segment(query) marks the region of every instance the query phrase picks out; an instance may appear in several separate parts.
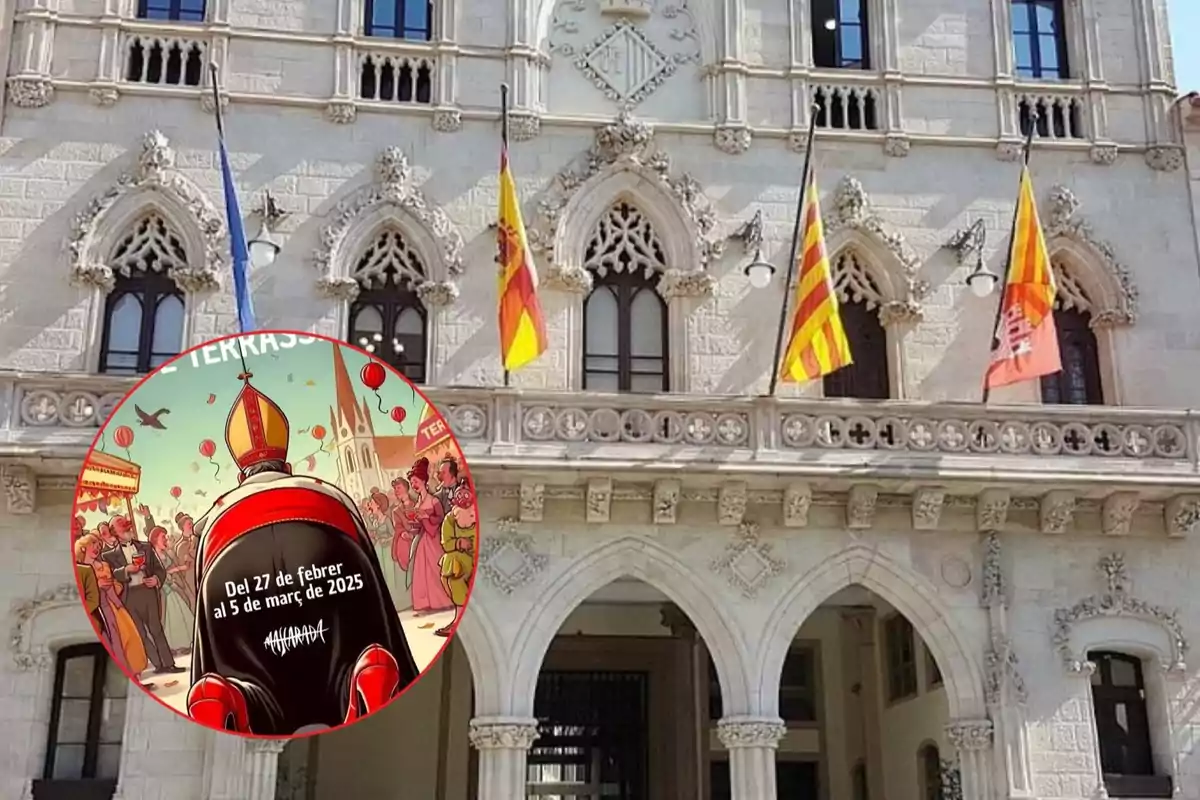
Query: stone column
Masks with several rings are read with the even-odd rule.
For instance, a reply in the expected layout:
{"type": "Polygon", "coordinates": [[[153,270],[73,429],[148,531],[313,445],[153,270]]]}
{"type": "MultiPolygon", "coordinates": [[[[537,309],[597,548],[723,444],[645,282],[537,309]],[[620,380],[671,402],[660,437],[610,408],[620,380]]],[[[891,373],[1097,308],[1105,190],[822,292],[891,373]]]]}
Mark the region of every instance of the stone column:
{"type": "Polygon", "coordinates": [[[262,739],[246,740],[247,780],[248,784],[246,796],[248,800],[274,800],[276,791],[278,760],[286,743],[286,740],[262,739]]]}
{"type": "Polygon", "coordinates": [[[718,737],[728,751],[732,786],[731,800],[759,800],[776,797],[775,755],[779,742],[786,733],[786,727],[780,718],[734,717],[722,719],[718,725],[718,737]]]}
{"type": "Polygon", "coordinates": [[[963,800],[991,800],[994,796],[992,766],[992,722],[986,719],[956,720],[946,726],[946,737],[958,754],[963,800]]]}
{"type": "Polygon", "coordinates": [[[470,743],[479,751],[478,800],[526,800],[526,763],[528,750],[538,736],[536,719],[517,717],[480,717],[471,720],[469,734],[470,743]]]}

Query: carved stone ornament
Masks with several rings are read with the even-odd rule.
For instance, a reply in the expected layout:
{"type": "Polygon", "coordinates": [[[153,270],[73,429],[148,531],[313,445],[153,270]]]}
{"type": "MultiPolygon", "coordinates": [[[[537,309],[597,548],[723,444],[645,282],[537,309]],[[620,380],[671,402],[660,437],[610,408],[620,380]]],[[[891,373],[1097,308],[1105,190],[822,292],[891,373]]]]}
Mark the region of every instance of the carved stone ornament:
{"type": "Polygon", "coordinates": [[[1089,151],[1089,159],[1094,163],[1103,166],[1111,166],[1116,162],[1119,152],[1118,146],[1114,143],[1104,142],[1097,142],[1092,145],[1089,151]]]}
{"type": "Polygon", "coordinates": [[[987,533],[984,540],[983,568],[981,592],[981,605],[986,608],[995,608],[1007,605],[1007,589],[1005,573],[1003,568],[1001,543],[997,532],[993,530],[987,533]]]}
{"type": "Polygon", "coordinates": [[[1009,490],[997,488],[990,488],[981,491],[976,500],[976,526],[978,531],[997,531],[1003,528],[1007,519],[1007,514],[1011,500],[1009,490]]]}
{"type": "Polygon", "coordinates": [[[1164,506],[1164,517],[1168,535],[1174,537],[1186,536],[1200,528],[1200,496],[1192,495],[1172,497],[1164,506]]]}
{"type": "Polygon", "coordinates": [[[610,519],[613,488],[611,478],[598,477],[589,479],[587,484],[586,501],[586,522],[591,523],[607,523],[610,519]]]}
{"type": "MultiPolygon", "coordinates": [[[[442,270],[448,279],[459,278],[463,273],[462,259],[463,239],[443,209],[429,203],[419,189],[412,185],[412,169],[399,147],[388,147],[383,150],[376,163],[376,179],[371,183],[361,187],[339,202],[331,213],[332,221],[322,230],[320,244],[314,251],[313,260],[320,273],[318,288],[325,295],[352,300],[357,294],[360,282],[342,274],[349,266],[352,254],[342,252],[344,242],[355,222],[380,208],[391,207],[414,220],[436,243],[442,270]]],[[[457,287],[450,281],[427,280],[417,285],[416,290],[423,301],[427,299],[434,305],[451,303],[458,295],[457,287]]]]}
{"type": "Polygon", "coordinates": [[[570,0],[559,4],[551,22],[549,49],[552,55],[569,59],[581,75],[607,98],[628,107],[634,107],[660,88],[682,65],[700,62],[700,43],[695,21],[686,0],[670,0],[655,14],[652,0],[601,0],[597,3],[580,0],[570,0]],[[598,31],[599,35],[589,41],[582,39],[583,31],[598,31]]]}
{"type": "Polygon", "coordinates": [[[714,144],[717,149],[729,155],[741,155],[750,149],[753,137],[750,129],[744,126],[718,126],[714,132],[714,144]]]}
{"type": "Polygon", "coordinates": [[[326,118],[330,121],[336,124],[350,124],[355,122],[357,118],[357,106],[353,101],[345,100],[333,100],[328,103],[325,110],[326,118]]]}
{"type": "Polygon", "coordinates": [[[923,487],[918,489],[913,493],[912,508],[912,523],[915,530],[936,530],[939,524],[941,515],[945,500],[945,491],[939,488],[923,487]]]}
{"type": "MultiPolygon", "coordinates": [[[[716,211],[697,180],[687,173],[672,174],[670,156],[655,147],[653,128],[646,122],[634,119],[628,109],[623,109],[615,121],[596,129],[594,142],[580,162],[569,165],[557,174],[538,203],[535,219],[529,230],[531,248],[548,262],[554,262],[555,240],[562,222],[562,212],[582,186],[600,173],[611,170],[632,169],[646,179],[655,183],[678,203],[678,207],[694,232],[701,263],[690,267],[689,272],[700,271],[723,253],[725,240],[716,233],[716,211]]],[[[549,273],[553,281],[555,269],[549,273]]]]}
{"type": "Polygon", "coordinates": [[[727,547],[725,553],[711,564],[711,568],[717,574],[723,577],[747,599],[754,599],[760,590],[773,578],[781,574],[786,566],[786,562],[774,556],[772,544],[759,540],[759,524],[745,520],[739,526],[738,534],[727,547]]]}
{"type": "Polygon", "coordinates": [[[1105,580],[1106,588],[1104,592],[1086,597],[1071,607],[1057,610],[1054,615],[1053,643],[1067,671],[1073,674],[1090,674],[1094,667],[1087,661],[1085,655],[1074,650],[1071,640],[1074,625],[1088,620],[1107,617],[1128,617],[1140,619],[1159,625],[1167,633],[1171,653],[1162,665],[1165,670],[1182,675],[1186,668],[1185,659],[1189,646],[1183,634],[1177,610],[1163,608],[1135,597],[1131,594],[1131,586],[1123,555],[1119,553],[1112,553],[1100,559],[1097,566],[1105,580]]]}
{"type": "MultiPolygon", "coordinates": [[[[216,291],[222,285],[220,276],[226,273],[226,256],[229,251],[223,217],[200,188],[174,167],[175,154],[166,136],[156,130],[144,135],[136,167],[132,171],[121,175],[113,185],[91,199],[85,207],[73,217],[67,245],[71,267],[71,281],[73,285],[111,291],[116,279],[113,267],[106,263],[109,254],[94,252],[103,230],[106,213],[123,197],[133,192],[150,191],[169,199],[192,218],[201,236],[203,254],[187,254],[191,257],[202,256],[202,263],[196,266],[173,266],[166,272],[184,292],[216,291]]],[[[118,269],[128,278],[130,267],[126,264],[118,269]]]]}
{"type": "Polygon", "coordinates": [[[1145,155],[1145,162],[1152,169],[1157,171],[1170,172],[1176,171],[1182,168],[1184,164],[1184,156],[1182,147],[1175,145],[1159,145],[1148,148],[1145,155]]]}
{"type": "Polygon", "coordinates": [[[1028,698],[1027,690],[1019,669],[1019,661],[1011,639],[995,633],[985,656],[985,666],[984,686],[986,703],[991,709],[1008,704],[1024,705],[1028,698]]]}
{"type": "Polygon", "coordinates": [[[746,512],[748,501],[748,488],[746,483],[741,481],[724,483],[719,489],[717,511],[719,524],[729,526],[741,525],[746,512]]]}
{"type": "Polygon", "coordinates": [[[16,515],[33,514],[36,508],[36,476],[29,467],[14,464],[0,467],[0,476],[2,476],[8,512],[16,515]]]}
{"type": "Polygon", "coordinates": [[[809,512],[813,497],[811,488],[808,484],[800,483],[789,484],[785,490],[784,495],[783,521],[786,528],[807,527],[809,512]]]}
{"type": "Polygon", "coordinates": [[[79,603],[79,590],[74,582],[60,584],[29,599],[15,604],[13,608],[9,647],[17,669],[22,671],[47,668],[53,664],[53,656],[48,649],[33,649],[29,639],[31,632],[31,624],[35,616],[46,610],[79,603]]]}
{"type": "Polygon", "coordinates": [[[120,97],[119,90],[115,84],[94,84],[89,89],[89,96],[93,102],[102,107],[110,107],[116,104],[120,97]]]}
{"type": "Polygon", "coordinates": [[[289,740],[271,739],[256,739],[247,740],[248,749],[253,753],[260,753],[264,755],[268,755],[277,756],[282,753],[289,740]]]}
{"type": "Polygon", "coordinates": [[[1012,163],[1022,159],[1024,152],[1024,141],[1002,141],[997,144],[996,151],[996,155],[997,159],[1004,162],[1012,163]]]}
{"type": "Polygon", "coordinates": [[[899,158],[907,157],[911,150],[911,140],[906,136],[899,134],[890,134],[885,137],[883,147],[884,153],[890,157],[899,158]]]}
{"type": "Polygon", "coordinates": [[[554,266],[549,272],[544,284],[548,288],[559,291],[586,296],[591,292],[594,280],[590,270],[581,265],[554,266]]]}
{"type": "Polygon", "coordinates": [[[738,719],[723,719],[718,721],[717,734],[722,745],[728,750],[753,747],[758,748],[776,748],[787,732],[787,728],[781,719],[753,718],[738,719]]]}
{"type": "Polygon", "coordinates": [[[36,75],[21,75],[12,77],[7,80],[7,100],[19,108],[40,108],[49,104],[54,98],[55,89],[51,80],[48,76],[36,75]]]}
{"type": "Polygon", "coordinates": [[[917,279],[921,261],[907,243],[902,233],[894,230],[876,213],[861,182],[852,176],[845,176],[837,188],[833,200],[833,210],[827,229],[831,234],[841,230],[856,231],[877,243],[892,254],[903,270],[901,297],[884,305],[880,312],[881,322],[918,321],[923,317],[922,302],[929,290],[928,284],[917,279]]]}
{"type": "Polygon", "coordinates": [[[545,487],[543,483],[529,480],[525,480],[520,483],[519,514],[520,522],[542,522],[544,515],[545,487]]]}
{"type": "Polygon", "coordinates": [[[675,524],[677,517],[677,512],[681,494],[681,485],[678,480],[668,479],[663,479],[655,482],[653,492],[653,520],[655,524],[675,524]]]}
{"type": "Polygon", "coordinates": [[[1105,498],[1102,508],[1102,530],[1105,535],[1114,536],[1125,536],[1129,535],[1133,518],[1140,504],[1140,496],[1135,492],[1117,492],[1105,498]]]}
{"type": "Polygon", "coordinates": [[[520,532],[518,521],[511,518],[504,518],[497,521],[491,534],[485,537],[481,546],[480,559],[480,571],[487,580],[503,594],[510,595],[519,588],[533,581],[549,565],[548,557],[535,551],[532,537],[520,532]]]}
{"type": "Polygon", "coordinates": [[[1046,493],[1039,501],[1039,519],[1041,533],[1057,534],[1064,533],[1073,522],[1076,505],[1076,497],[1073,492],[1062,490],[1055,490],[1046,493]]]}
{"type": "Polygon", "coordinates": [[[856,484],[851,487],[848,495],[846,513],[846,526],[852,530],[863,530],[868,529],[873,525],[878,499],[878,487],[864,484],[856,484]]]}
{"type": "Polygon", "coordinates": [[[660,294],[667,300],[675,298],[707,298],[715,295],[718,282],[714,277],[706,272],[699,272],[691,270],[669,269],[664,271],[659,281],[657,288],[660,294]]]}
{"type": "Polygon", "coordinates": [[[541,118],[538,114],[527,111],[510,111],[508,123],[510,140],[517,142],[524,142],[533,140],[540,134],[541,118]]]}
{"type": "Polygon", "coordinates": [[[986,719],[964,720],[950,722],[945,728],[946,738],[953,747],[960,751],[975,751],[990,748],[992,743],[993,725],[991,721],[986,719]]]}
{"type": "Polygon", "coordinates": [[[461,110],[450,107],[435,109],[432,119],[432,126],[434,130],[440,133],[452,133],[460,131],[463,123],[461,110]]]}
{"type": "Polygon", "coordinates": [[[1064,301],[1071,297],[1075,306],[1086,302],[1089,307],[1080,310],[1090,312],[1092,328],[1128,325],[1135,323],[1137,315],[1138,291],[1134,284],[1131,273],[1118,259],[1112,246],[1097,236],[1092,227],[1079,213],[1080,201],[1067,186],[1057,185],[1052,188],[1046,217],[1044,221],[1046,241],[1052,246],[1055,238],[1062,237],[1080,244],[1096,255],[1099,267],[1104,270],[1103,282],[1111,288],[1100,296],[1088,296],[1084,298],[1072,298],[1071,294],[1063,293],[1064,301]]]}
{"type": "Polygon", "coordinates": [[[535,721],[526,722],[510,721],[498,721],[471,719],[469,726],[469,741],[478,750],[510,749],[515,750],[528,750],[538,738],[538,727],[535,721]]]}

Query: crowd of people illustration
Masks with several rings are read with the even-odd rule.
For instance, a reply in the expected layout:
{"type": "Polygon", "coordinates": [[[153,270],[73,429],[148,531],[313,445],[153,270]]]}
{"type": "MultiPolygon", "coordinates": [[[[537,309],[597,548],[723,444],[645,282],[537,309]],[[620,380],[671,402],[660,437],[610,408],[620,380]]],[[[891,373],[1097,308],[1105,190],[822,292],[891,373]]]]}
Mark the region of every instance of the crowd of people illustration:
{"type": "Polygon", "coordinates": [[[88,530],[83,514],[73,518],[72,535],[76,571],[86,608],[111,653],[128,672],[139,677],[150,668],[154,677],[184,673],[187,669],[176,664],[175,658],[191,651],[196,591],[194,569],[197,545],[192,518],[185,513],[176,514],[174,532],[157,522],[148,507],[142,504],[138,509],[144,524],[141,538],[131,517],[118,514],[88,530]]]}
{"type": "Polygon", "coordinates": [[[419,458],[404,476],[393,479],[389,492],[377,486],[360,503],[360,508],[370,530],[394,598],[411,598],[411,608],[416,616],[455,610],[454,620],[434,632],[443,638],[450,635],[466,601],[474,568],[477,530],[475,493],[467,476],[461,473],[458,458],[447,456],[437,462],[436,473],[432,475],[429,458],[419,458]]]}

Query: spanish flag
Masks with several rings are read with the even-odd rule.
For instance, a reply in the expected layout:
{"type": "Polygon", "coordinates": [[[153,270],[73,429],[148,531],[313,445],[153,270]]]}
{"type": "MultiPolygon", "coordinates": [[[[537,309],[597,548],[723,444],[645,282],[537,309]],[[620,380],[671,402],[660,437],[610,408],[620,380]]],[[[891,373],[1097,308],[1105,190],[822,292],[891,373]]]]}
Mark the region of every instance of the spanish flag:
{"type": "Polygon", "coordinates": [[[1001,314],[992,348],[991,360],[985,379],[985,387],[989,389],[1056,373],[1062,369],[1053,312],[1056,286],[1037,209],[1029,170],[1026,166],[1022,172],[1014,223],[1006,285],[1001,303],[1001,314]]]}
{"type": "Polygon", "coordinates": [[[780,378],[783,382],[799,383],[819,378],[853,363],[849,345],[839,313],[838,300],[834,290],[829,259],[826,248],[815,171],[809,179],[804,207],[803,238],[800,253],[800,265],[791,330],[781,367],[780,378]]]}
{"type": "Polygon", "coordinates": [[[507,145],[503,145],[501,155],[498,234],[499,292],[499,320],[502,362],[506,371],[515,371],[538,358],[547,348],[544,319],[537,294],[538,280],[520,210],[516,188],[508,163],[507,145]]]}

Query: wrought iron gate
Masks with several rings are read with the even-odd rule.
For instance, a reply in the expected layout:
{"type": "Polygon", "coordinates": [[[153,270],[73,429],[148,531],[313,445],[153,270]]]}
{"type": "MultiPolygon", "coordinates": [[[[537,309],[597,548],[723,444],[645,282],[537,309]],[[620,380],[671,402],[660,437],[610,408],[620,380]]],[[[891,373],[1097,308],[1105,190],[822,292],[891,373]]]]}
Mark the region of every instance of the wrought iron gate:
{"type": "Polygon", "coordinates": [[[539,722],[539,737],[528,755],[527,798],[569,797],[575,800],[648,800],[649,722],[649,675],[644,672],[587,671],[544,671],[539,676],[535,698],[535,713],[539,722]]]}

